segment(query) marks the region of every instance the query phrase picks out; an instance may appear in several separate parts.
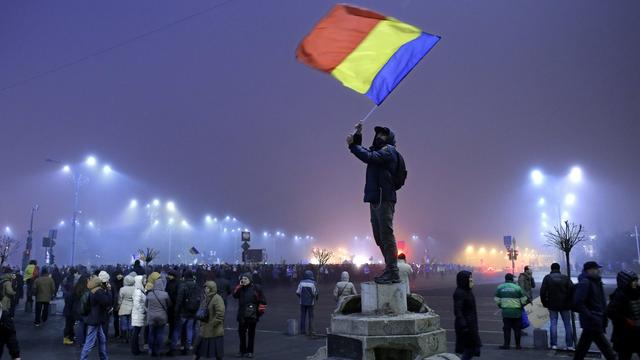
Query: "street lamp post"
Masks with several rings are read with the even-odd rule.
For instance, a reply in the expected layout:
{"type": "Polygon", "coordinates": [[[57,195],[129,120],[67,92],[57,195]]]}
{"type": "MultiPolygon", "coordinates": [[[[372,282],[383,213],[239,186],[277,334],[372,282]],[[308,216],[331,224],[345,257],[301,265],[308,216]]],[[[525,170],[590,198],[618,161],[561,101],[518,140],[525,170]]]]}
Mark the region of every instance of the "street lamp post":
{"type": "Polygon", "coordinates": [[[638,261],[639,266],[640,264],[640,240],[638,232],[638,225],[636,225],[635,228],[635,234],[637,249],[638,261]]]}
{"type": "Polygon", "coordinates": [[[23,254],[22,265],[22,269],[25,269],[30,259],[31,255],[33,235],[33,231],[34,213],[38,210],[39,206],[37,204],[32,207],[31,211],[30,222],[30,227],[29,227],[25,250],[23,254]]]}
{"type": "Polygon", "coordinates": [[[74,181],[74,204],[72,222],[72,238],[71,261],[71,266],[75,265],[76,240],[77,232],[77,226],[79,210],[78,208],[79,204],[79,193],[80,187],[82,183],[83,178],[82,174],[78,173],[73,175],[74,181]]]}

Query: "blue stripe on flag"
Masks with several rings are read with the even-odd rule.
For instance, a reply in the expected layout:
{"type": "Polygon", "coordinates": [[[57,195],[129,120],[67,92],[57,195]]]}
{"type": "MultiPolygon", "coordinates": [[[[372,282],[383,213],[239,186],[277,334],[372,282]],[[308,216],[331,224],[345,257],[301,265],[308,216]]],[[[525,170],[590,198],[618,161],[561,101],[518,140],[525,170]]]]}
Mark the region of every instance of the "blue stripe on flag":
{"type": "Polygon", "coordinates": [[[405,77],[429,51],[440,40],[439,36],[428,34],[423,32],[420,36],[400,47],[391,57],[375,77],[366,95],[379,106],[385,99],[405,77]]]}

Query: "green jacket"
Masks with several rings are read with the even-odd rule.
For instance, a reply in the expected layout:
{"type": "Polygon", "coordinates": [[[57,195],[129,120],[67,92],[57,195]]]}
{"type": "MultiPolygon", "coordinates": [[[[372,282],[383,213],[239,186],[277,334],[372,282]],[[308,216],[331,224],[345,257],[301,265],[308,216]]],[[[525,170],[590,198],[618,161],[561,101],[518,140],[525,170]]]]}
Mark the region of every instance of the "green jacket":
{"type": "Polygon", "coordinates": [[[209,338],[223,336],[224,334],[224,324],[225,306],[222,297],[217,294],[217,286],[215,282],[211,281],[207,281],[205,285],[209,290],[209,292],[203,301],[208,305],[209,318],[207,322],[201,321],[200,324],[200,335],[204,338],[209,338]]]}
{"type": "Polygon", "coordinates": [[[34,282],[33,287],[33,291],[36,298],[36,302],[50,302],[55,295],[55,285],[53,279],[48,275],[37,277],[34,282]]]}
{"type": "Polygon", "coordinates": [[[0,286],[2,286],[3,290],[2,292],[3,296],[0,300],[0,304],[3,310],[9,310],[11,306],[11,302],[13,297],[15,293],[12,286],[12,278],[11,274],[7,274],[0,277],[0,286]]]}
{"type": "Polygon", "coordinates": [[[502,309],[502,316],[505,318],[518,318],[522,316],[522,308],[527,302],[527,297],[519,286],[512,282],[506,282],[499,285],[494,296],[494,300],[498,306],[498,307],[502,309]]]}

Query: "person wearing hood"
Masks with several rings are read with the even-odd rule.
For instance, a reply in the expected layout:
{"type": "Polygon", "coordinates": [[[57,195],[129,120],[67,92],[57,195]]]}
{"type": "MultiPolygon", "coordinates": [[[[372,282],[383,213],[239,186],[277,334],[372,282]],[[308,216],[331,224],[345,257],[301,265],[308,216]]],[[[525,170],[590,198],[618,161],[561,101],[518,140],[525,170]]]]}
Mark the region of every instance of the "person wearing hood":
{"type": "Polygon", "coordinates": [[[134,283],[135,285],[135,273],[131,273],[124,277],[122,288],[121,286],[118,296],[118,312],[121,336],[128,341],[130,336],[131,328],[131,317],[133,306],[133,298],[135,290],[134,283]]]}
{"type": "Polygon", "coordinates": [[[472,291],[473,285],[473,278],[471,272],[464,270],[458,273],[456,278],[457,286],[453,294],[455,325],[455,333],[456,337],[455,348],[456,353],[462,354],[461,360],[468,360],[475,356],[480,356],[481,341],[479,336],[478,321],[475,297],[472,291]]]}
{"type": "Polygon", "coordinates": [[[220,360],[224,358],[224,324],[225,306],[222,298],[217,292],[217,284],[213,281],[207,281],[204,286],[204,297],[199,307],[208,309],[208,318],[200,321],[199,334],[194,344],[194,359],[207,358],[213,358],[220,360]]]}
{"type": "Polygon", "coordinates": [[[333,292],[333,296],[338,303],[342,298],[353,295],[357,295],[356,289],[354,285],[350,280],[350,274],[346,271],[341,272],[341,279],[336,285],[333,292]]]}
{"type": "Polygon", "coordinates": [[[76,282],[75,273],[76,275],[76,270],[72,266],[64,278],[62,283],[62,287],[64,302],[63,315],[65,318],[65,325],[63,333],[63,345],[73,345],[75,336],[74,331],[75,317],[73,311],[74,305],[73,300],[74,302],[74,286],[76,282]]]}
{"type": "Polygon", "coordinates": [[[146,298],[146,305],[147,319],[149,327],[149,352],[151,356],[159,356],[164,339],[165,328],[168,322],[168,308],[172,305],[169,296],[165,290],[165,281],[159,276],[154,283],[153,289],[148,292],[146,298]]]}
{"type": "Polygon", "coordinates": [[[410,265],[406,263],[406,254],[402,253],[398,255],[398,263],[399,275],[400,279],[406,286],[406,290],[407,294],[411,294],[410,285],[410,277],[413,273],[413,269],[410,265]]]}
{"type": "Polygon", "coordinates": [[[10,359],[20,359],[20,352],[19,345],[11,311],[11,302],[15,294],[11,283],[15,277],[10,271],[0,275],[0,290],[2,294],[0,304],[0,357],[1,359],[5,346],[8,348],[10,359]]]}
{"type": "Polygon", "coordinates": [[[606,314],[606,300],[600,273],[601,266],[596,261],[589,261],[583,264],[583,270],[578,279],[578,283],[575,288],[573,303],[574,307],[579,314],[580,324],[583,330],[577,345],[574,355],[574,359],[580,360],[584,359],[592,343],[595,342],[603,355],[608,360],[617,359],[608,340],[606,338],[607,319],[606,314]]]}
{"type": "Polygon", "coordinates": [[[34,326],[40,326],[41,322],[43,323],[47,321],[49,312],[49,306],[51,301],[55,295],[55,284],[49,273],[48,268],[43,267],[41,274],[33,283],[33,293],[36,298],[35,317],[34,326]]]}
{"type": "Polygon", "coordinates": [[[523,291],[527,297],[527,303],[531,303],[533,300],[533,288],[535,288],[535,281],[532,274],[532,271],[529,266],[524,266],[524,272],[520,273],[518,279],[518,284],[523,291]]]}
{"type": "Polygon", "coordinates": [[[109,310],[112,305],[112,296],[110,292],[110,283],[104,276],[92,277],[87,283],[87,287],[90,291],[89,300],[90,311],[84,318],[84,322],[87,326],[86,338],[81,353],[80,360],[87,360],[92,349],[96,346],[98,342],[99,356],[101,360],[108,360],[107,347],[107,336],[104,330],[105,326],[108,326],[109,318],[109,310]]]}
{"type": "Polygon", "coordinates": [[[384,284],[400,282],[397,263],[397,247],[393,227],[393,220],[397,198],[396,192],[400,184],[395,184],[392,177],[398,166],[400,158],[395,148],[395,134],[387,127],[375,127],[375,135],[372,146],[368,149],[362,146],[362,123],[358,123],[355,134],[347,136],[347,143],[350,150],[358,159],[367,164],[366,173],[366,180],[364,192],[364,202],[370,204],[370,214],[373,233],[376,244],[380,249],[385,261],[386,266],[384,272],[375,278],[376,283],[384,284]]]}
{"type": "Polygon", "coordinates": [[[144,279],[143,275],[136,275],[134,278],[134,290],[132,300],[131,322],[132,330],[131,338],[130,339],[131,351],[133,355],[138,355],[141,353],[139,343],[140,332],[146,325],[146,306],[145,308],[146,300],[145,287],[143,283],[144,279]]]}
{"type": "Polygon", "coordinates": [[[235,288],[232,296],[238,300],[238,308],[237,312],[238,330],[240,340],[238,356],[252,358],[254,352],[255,332],[257,323],[264,310],[266,303],[266,299],[260,287],[252,283],[252,278],[251,273],[245,273],[240,276],[239,283],[235,288]]]}
{"type": "Polygon", "coordinates": [[[33,309],[33,284],[39,273],[39,269],[37,265],[37,260],[30,260],[24,271],[24,275],[23,280],[27,286],[26,298],[25,307],[25,312],[31,312],[33,309]]]}
{"type": "Polygon", "coordinates": [[[314,277],[312,270],[305,270],[303,277],[297,288],[296,293],[299,298],[301,312],[300,323],[300,333],[309,335],[310,336],[314,334],[313,320],[314,316],[314,307],[315,303],[318,299],[319,295],[318,289],[314,277]],[[306,321],[308,317],[308,328],[307,330],[306,321]]]}
{"type": "Polygon", "coordinates": [[[183,338],[183,347],[182,354],[185,356],[192,347],[195,327],[195,317],[196,313],[200,307],[203,293],[203,288],[197,285],[193,273],[190,269],[186,269],[183,274],[183,280],[179,285],[177,291],[175,309],[175,319],[176,325],[172,334],[172,347],[171,351],[172,355],[179,350],[179,341],[183,338]]]}
{"type": "Polygon", "coordinates": [[[622,270],[617,275],[617,287],[610,296],[610,300],[607,309],[607,315],[612,322],[613,328],[611,339],[613,344],[613,348],[618,354],[619,360],[630,360],[634,353],[640,356],[640,288],[638,282],[638,276],[635,272],[628,270],[622,270]]]}
{"type": "Polygon", "coordinates": [[[565,275],[560,272],[560,265],[554,262],[551,266],[551,272],[543,278],[542,284],[540,290],[540,298],[543,306],[548,309],[550,317],[550,343],[553,350],[557,349],[557,327],[559,314],[562,319],[565,330],[565,343],[568,350],[573,350],[573,334],[570,320],[571,300],[571,295],[573,292],[574,286],[569,276],[565,275]]]}

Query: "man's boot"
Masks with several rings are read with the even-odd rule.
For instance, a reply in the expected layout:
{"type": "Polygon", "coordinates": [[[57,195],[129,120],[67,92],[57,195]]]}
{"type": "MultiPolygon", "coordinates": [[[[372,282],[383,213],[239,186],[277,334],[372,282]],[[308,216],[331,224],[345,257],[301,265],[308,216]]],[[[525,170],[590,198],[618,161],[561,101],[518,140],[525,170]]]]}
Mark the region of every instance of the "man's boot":
{"type": "Polygon", "coordinates": [[[375,278],[375,282],[378,284],[385,284],[400,283],[401,281],[399,277],[398,270],[389,269],[385,269],[384,273],[380,276],[375,278]]]}

